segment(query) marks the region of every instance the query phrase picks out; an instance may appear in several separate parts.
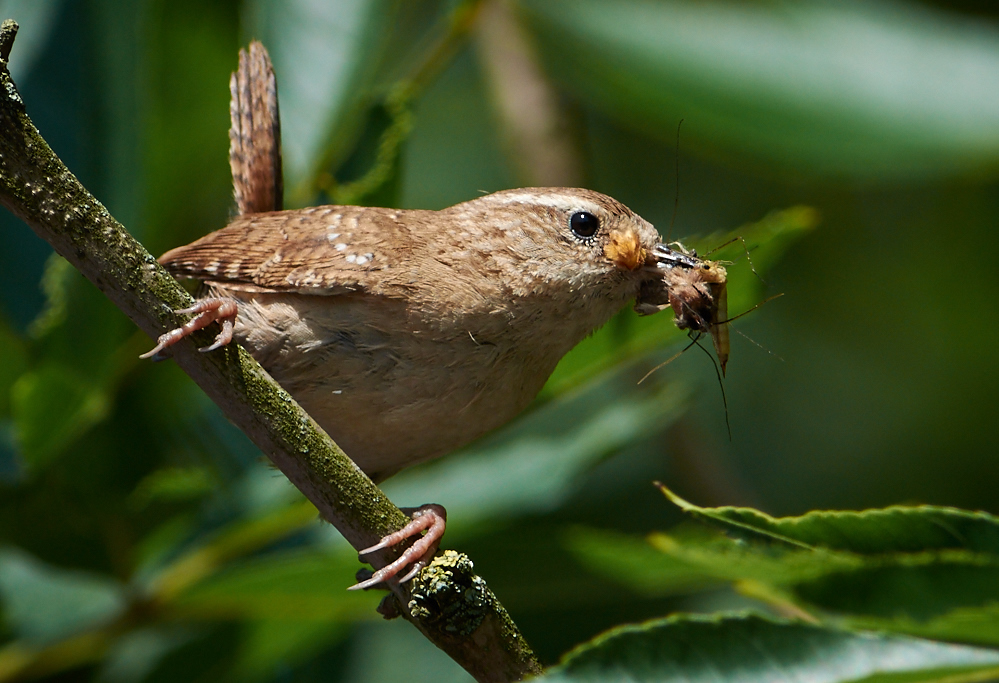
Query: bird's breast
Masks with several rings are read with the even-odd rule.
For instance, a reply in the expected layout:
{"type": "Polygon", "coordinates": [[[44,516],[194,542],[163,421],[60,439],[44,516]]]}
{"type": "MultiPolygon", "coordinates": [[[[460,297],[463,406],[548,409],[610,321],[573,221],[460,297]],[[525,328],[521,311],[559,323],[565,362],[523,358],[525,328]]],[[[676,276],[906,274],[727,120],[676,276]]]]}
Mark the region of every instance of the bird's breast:
{"type": "Polygon", "coordinates": [[[559,328],[543,330],[528,344],[498,323],[505,315],[494,316],[489,323],[453,320],[443,330],[438,321],[428,322],[406,302],[380,299],[361,294],[330,297],[295,294],[237,293],[240,306],[234,336],[372,478],[381,480],[403,468],[448,453],[514,418],[536,396],[559,360],[573,344],[559,328]]]}

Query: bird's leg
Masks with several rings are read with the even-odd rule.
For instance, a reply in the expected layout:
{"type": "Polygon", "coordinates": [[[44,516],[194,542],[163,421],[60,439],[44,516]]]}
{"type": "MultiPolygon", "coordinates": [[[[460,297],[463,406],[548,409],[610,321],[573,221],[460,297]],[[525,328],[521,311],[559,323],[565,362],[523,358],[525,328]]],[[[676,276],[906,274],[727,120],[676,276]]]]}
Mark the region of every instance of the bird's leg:
{"type": "Polygon", "coordinates": [[[202,352],[212,351],[231,342],[233,337],[233,329],[238,309],[237,302],[229,298],[209,297],[198,301],[194,306],[176,311],[177,314],[184,315],[193,314],[197,316],[182,326],[161,335],[158,339],[157,344],[154,348],[140,356],[141,359],[150,358],[194,332],[206,327],[215,321],[219,321],[222,328],[211,345],[198,350],[202,352]]]}
{"type": "Polygon", "coordinates": [[[374,572],[371,577],[350,587],[349,590],[366,589],[396,577],[406,566],[411,568],[399,581],[405,582],[411,579],[431,561],[437,550],[446,527],[446,511],[441,505],[429,504],[416,508],[403,508],[403,512],[411,515],[412,519],[405,527],[382,538],[379,543],[358,553],[362,556],[375,551],[393,546],[400,542],[413,537],[418,539],[400,557],[388,565],[374,572]]]}

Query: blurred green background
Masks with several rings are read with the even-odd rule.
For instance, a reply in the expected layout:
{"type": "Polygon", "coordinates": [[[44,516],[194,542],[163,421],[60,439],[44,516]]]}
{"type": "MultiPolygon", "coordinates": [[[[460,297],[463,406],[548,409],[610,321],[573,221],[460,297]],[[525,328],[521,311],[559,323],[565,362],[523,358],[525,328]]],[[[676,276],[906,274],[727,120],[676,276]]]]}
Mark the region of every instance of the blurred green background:
{"type": "MultiPolygon", "coordinates": [[[[571,533],[582,526],[642,533],[671,527],[681,518],[649,483],[656,478],[698,505],[753,505],[773,514],[922,502],[999,512],[996,423],[999,266],[999,9],[987,2],[522,0],[505,4],[435,0],[11,0],[0,3],[0,15],[20,21],[10,69],[39,130],[82,182],[156,255],[222,226],[232,211],[227,153],[228,81],[239,47],[258,37],[271,51],[279,80],[288,206],[347,201],[435,209],[503,188],[544,184],[583,185],[615,196],[673,237],[706,249],[743,234],[765,284],[751,274],[740,244],[727,249],[733,315],[778,292],[786,295],[736,322],[726,382],[732,440],[712,364],[695,348],[639,386],[636,381],[684,343],[666,314],[640,320],[628,310],[568,356],[530,413],[466,452],[392,479],[384,487],[400,506],[439,501],[450,510],[446,546],[468,552],[545,662],[614,623],[743,603],[727,591],[649,599],[588,572],[569,551],[571,533]]],[[[347,594],[357,558],[175,366],[136,359],[152,342],[20,222],[4,212],[0,219],[0,676],[103,681],[234,680],[466,681],[465,675],[402,622],[382,623],[373,610],[380,596],[347,594]]]]}

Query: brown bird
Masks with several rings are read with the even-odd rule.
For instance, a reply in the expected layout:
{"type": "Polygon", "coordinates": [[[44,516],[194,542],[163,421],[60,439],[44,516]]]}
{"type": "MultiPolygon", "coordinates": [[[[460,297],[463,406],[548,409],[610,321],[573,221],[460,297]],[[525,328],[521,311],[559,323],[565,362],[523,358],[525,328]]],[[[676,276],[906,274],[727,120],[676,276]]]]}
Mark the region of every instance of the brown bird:
{"type": "MultiPolygon", "coordinates": [[[[587,189],[533,188],[497,192],[439,211],[337,206],[253,213],[280,203],[280,163],[276,87],[265,49],[255,43],[231,81],[233,122],[231,160],[240,214],[225,228],[164,254],[159,260],[175,277],[201,280],[205,298],[181,313],[197,315],[182,327],[162,335],[148,357],[217,320],[223,328],[210,350],[237,339],[376,483],[406,467],[446,454],[512,419],[536,396],[562,356],[632,300],[646,314],[673,307],[679,327],[711,332],[724,298],[724,268],[663,244],[653,226],[616,200],[587,189]]],[[[433,555],[444,529],[444,509],[431,504],[415,511],[413,523],[376,546],[383,547],[426,532],[396,561],[356,587],[372,586],[411,565],[410,577],[433,555]]]]}
{"type": "MultiPolygon", "coordinates": [[[[707,262],[664,246],[652,225],[610,197],[586,189],[534,188],[497,192],[439,211],[332,206],[240,216],[225,228],[163,255],[159,261],[175,276],[202,280],[208,293],[191,312],[199,315],[185,326],[162,336],[152,354],[218,319],[225,325],[213,348],[236,338],[374,481],[379,482],[406,467],[446,454],[512,419],[536,396],[562,356],[634,298],[645,314],[672,305],[682,326],[709,329],[717,308],[711,289],[693,280],[707,262]]],[[[405,535],[414,535],[437,520],[420,519],[405,535]]],[[[423,537],[420,555],[441,537],[437,532],[423,537]]]]}
{"type": "Polygon", "coordinates": [[[197,326],[233,314],[232,301],[238,302],[232,334],[377,483],[403,468],[445,454],[508,421],[535,397],[561,357],[637,295],[643,282],[663,280],[655,250],[662,249],[656,229],[617,201],[588,189],[538,188],[498,192],[440,211],[333,206],[241,216],[226,228],[163,255],[159,261],[175,276],[199,279],[209,287],[197,326]]]}

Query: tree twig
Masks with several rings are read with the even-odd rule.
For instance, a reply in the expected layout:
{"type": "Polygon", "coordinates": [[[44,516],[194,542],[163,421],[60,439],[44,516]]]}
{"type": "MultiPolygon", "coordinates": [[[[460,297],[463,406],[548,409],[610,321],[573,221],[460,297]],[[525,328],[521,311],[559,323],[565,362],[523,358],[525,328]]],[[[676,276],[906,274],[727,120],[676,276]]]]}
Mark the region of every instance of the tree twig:
{"type": "MultiPolygon", "coordinates": [[[[46,143],[25,112],[25,107],[6,66],[18,25],[12,19],[4,21],[0,33],[0,202],[27,224],[113,301],[135,324],[152,337],[179,325],[173,311],[191,305],[191,297],[79,182],[46,143]]],[[[174,360],[312,502],[325,520],[331,523],[358,549],[373,545],[382,536],[401,527],[409,520],[240,346],[233,344],[210,354],[199,354],[195,348],[208,342],[208,333],[172,347],[174,360]]],[[[540,672],[540,665],[501,605],[478,578],[465,578],[477,585],[476,613],[459,628],[427,606],[437,602],[413,600],[409,586],[391,586],[402,614],[479,681],[512,681],[540,672]]],[[[452,552],[436,563],[438,572],[461,573],[452,552]]],[[[389,550],[372,559],[380,567],[395,557],[389,550]]],[[[468,592],[457,591],[453,600],[461,604],[468,592]]],[[[468,610],[459,604],[450,609],[467,616],[468,610]]],[[[434,600],[449,599],[443,593],[434,600]]]]}

